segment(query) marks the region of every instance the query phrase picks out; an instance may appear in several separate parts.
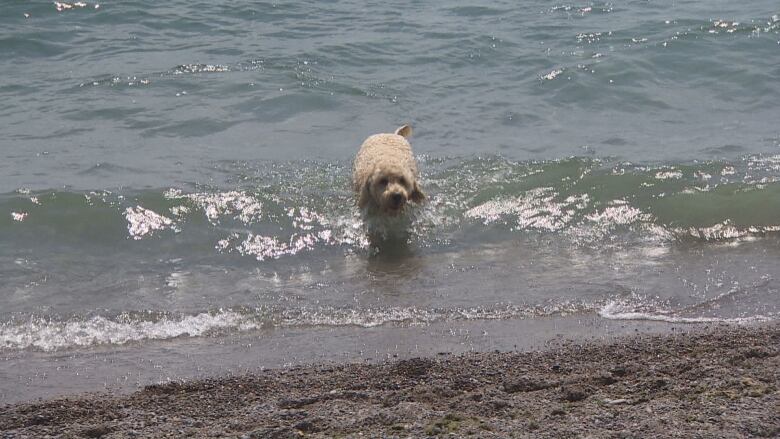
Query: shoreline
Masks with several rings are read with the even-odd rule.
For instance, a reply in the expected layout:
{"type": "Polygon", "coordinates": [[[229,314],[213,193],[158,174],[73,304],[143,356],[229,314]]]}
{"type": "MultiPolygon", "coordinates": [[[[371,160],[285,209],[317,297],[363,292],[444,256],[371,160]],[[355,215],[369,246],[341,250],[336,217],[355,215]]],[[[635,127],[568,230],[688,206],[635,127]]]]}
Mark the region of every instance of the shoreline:
{"type": "Polygon", "coordinates": [[[531,352],[499,352],[440,355],[370,364],[334,364],[276,369],[244,375],[149,386],[130,395],[82,394],[48,400],[7,405],[0,410],[0,431],[3,438],[56,436],[75,437],[298,437],[411,437],[446,435],[481,437],[693,437],[774,437],[780,433],[780,323],[743,326],[713,326],[679,334],[625,336],[602,342],[564,342],[559,346],[531,352]]]}

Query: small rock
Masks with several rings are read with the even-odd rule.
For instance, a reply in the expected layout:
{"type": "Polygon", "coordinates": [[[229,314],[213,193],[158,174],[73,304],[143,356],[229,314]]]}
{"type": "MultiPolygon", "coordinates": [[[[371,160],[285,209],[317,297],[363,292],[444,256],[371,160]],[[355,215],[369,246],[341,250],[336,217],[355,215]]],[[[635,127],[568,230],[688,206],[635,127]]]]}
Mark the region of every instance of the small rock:
{"type": "Polygon", "coordinates": [[[526,392],[542,390],[550,387],[550,384],[542,380],[537,380],[525,377],[504,381],[503,386],[504,391],[508,393],[526,392]]]}
{"type": "Polygon", "coordinates": [[[761,359],[777,355],[777,353],[765,347],[750,347],[748,348],[744,348],[739,351],[743,358],[757,358],[761,359]]]}
{"type": "Polygon", "coordinates": [[[571,402],[575,402],[583,400],[588,397],[590,391],[586,387],[580,386],[568,386],[561,389],[561,398],[566,401],[571,402]]]}
{"type": "Polygon", "coordinates": [[[609,371],[612,376],[619,377],[623,377],[627,375],[628,374],[628,370],[626,367],[622,366],[616,366],[609,371]]]}
{"type": "Polygon", "coordinates": [[[106,425],[100,425],[94,427],[83,430],[82,433],[84,436],[92,438],[99,438],[113,431],[113,429],[106,425]]]}
{"type": "Polygon", "coordinates": [[[27,425],[30,426],[41,425],[49,423],[52,419],[50,416],[46,415],[42,415],[38,414],[40,415],[36,415],[27,421],[27,425]]]}
{"type": "Polygon", "coordinates": [[[504,400],[496,399],[490,401],[490,405],[496,410],[501,410],[510,406],[510,403],[504,400]]]}
{"type": "Polygon", "coordinates": [[[278,406],[283,409],[292,409],[299,408],[315,403],[320,399],[317,397],[308,397],[310,398],[292,399],[283,399],[278,401],[278,406]]]}
{"type": "Polygon", "coordinates": [[[666,387],[668,383],[665,379],[660,378],[655,380],[650,385],[651,389],[659,390],[664,388],[666,387]]]}
{"type": "Polygon", "coordinates": [[[298,423],[294,426],[295,429],[305,433],[313,433],[317,431],[319,431],[318,430],[315,425],[311,422],[307,420],[305,420],[298,423]]]}
{"type": "Polygon", "coordinates": [[[606,398],[602,400],[605,404],[609,405],[628,404],[630,403],[630,400],[626,399],[610,399],[606,398]]]}
{"type": "Polygon", "coordinates": [[[618,381],[617,380],[613,375],[604,374],[600,375],[599,375],[594,378],[594,382],[599,385],[609,385],[613,384],[618,381]]]}
{"type": "Polygon", "coordinates": [[[444,419],[450,421],[462,421],[463,419],[463,417],[456,413],[449,413],[445,415],[444,419]]]}
{"type": "Polygon", "coordinates": [[[430,368],[433,366],[434,362],[430,360],[419,358],[411,358],[411,359],[399,361],[394,367],[394,371],[400,375],[411,378],[421,377],[427,374],[430,368]]]}
{"type": "Polygon", "coordinates": [[[248,433],[251,439],[288,439],[297,438],[301,436],[301,432],[296,432],[291,429],[283,427],[276,427],[272,428],[265,428],[248,433]]]}
{"type": "Polygon", "coordinates": [[[555,409],[554,409],[549,413],[553,416],[561,416],[565,415],[565,411],[563,409],[559,408],[555,409]]]}
{"type": "Polygon", "coordinates": [[[749,377],[744,377],[739,381],[742,385],[747,391],[747,395],[751,397],[759,397],[765,394],[770,393],[768,387],[760,382],[753,379],[749,377]]]}
{"type": "Polygon", "coordinates": [[[428,435],[439,435],[443,433],[444,432],[441,426],[439,425],[433,424],[435,425],[430,425],[426,427],[424,431],[428,435]]]}

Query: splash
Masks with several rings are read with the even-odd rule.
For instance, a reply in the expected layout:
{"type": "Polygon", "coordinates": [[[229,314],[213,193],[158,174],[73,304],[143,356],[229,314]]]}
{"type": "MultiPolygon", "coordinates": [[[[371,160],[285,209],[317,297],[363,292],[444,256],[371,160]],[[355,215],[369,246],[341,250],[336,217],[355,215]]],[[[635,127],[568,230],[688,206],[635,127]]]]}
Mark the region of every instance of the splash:
{"type": "MultiPolygon", "coordinates": [[[[429,197],[400,227],[405,233],[397,233],[413,247],[439,249],[480,241],[482,235],[503,234],[507,237],[537,234],[554,236],[563,244],[601,248],[605,245],[629,245],[651,241],[670,244],[698,240],[709,242],[755,239],[780,232],[780,165],[776,155],[747,157],[739,162],[648,166],[581,158],[536,162],[514,162],[500,158],[423,160],[423,182],[429,197]]],[[[75,221],[91,229],[117,230],[115,226],[104,222],[120,221],[133,241],[161,235],[163,231],[187,232],[188,239],[205,239],[204,247],[266,261],[294,256],[320,249],[340,247],[346,253],[369,249],[368,236],[377,221],[367,223],[356,209],[348,188],[348,167],[316,162],[296,163],[254,168],[246,163],[237,164],[242,175],[256,175],[237,188],[193,191],[175,188],[164,191],[126,192],[95,191],[86,193],[17,191],[0,197],[0,208],[9,213],[0,228],[24,222],[26,232],[33,233],[41,226],[61,237],[73,232],[66,225],[75,221]],[[323,188],[335,188],[337,192],[322,196],[323,188]]],[[[107,233],[99,239],[111,239],[107,233]]]]}
{"type": "Polygon", "coordinates": [[[517,198],[505,200],[492,200],[470,209],[464,213],[466,217],[482,220],[484,224],[490,224],[498,221],[503,218],[512,217],[512,221],[516,223],[516,228],[523,230],[533,229],[552,232],[564,229],[573,219],[576,212],[582,210],[587,206],[589,199],[587,194],[569,196],[559,203],[554,199],[559,195],[554,188],[544,187],[528,191],[517,198]]]}
{"type": "Polygon", "coordinates": [[[277,238],[266,236],[249,234],[241,243],[237,248],[241,254],[255,256],[257,260],[262,261],[269,259],[277,259],[283,256],[290,255],[294,255],[302,251],[313,249],[317,244],[330,242],[332,233],[328,229],[317,233],[311,233],[300,235],[295,235],[291,237],[289,242],[280,242],[277,238]]]}
{"type": "Polygon", "coordinates": [[[126,208],[125,213],[125,217],[128,223],[127,229],[130,236],[135,240],[139,240],[147,236],[151,236],[154,232],[168,229],[172,229],[176,230],[173,220],[157,213],[153,211],[140,206],[126,208]]]}
{"type": "MultiPolygon", "coordinates": [[[[186,200],[202,210],[209,221],[214,224],[218,223],[221,216],[232,215],[243,223],[248,224],[260,219],[262,213],[263,203],[254,196],[242,191],[233,191],[210,193],[204,192],[200,193],[184,194],[178,189],[170,189],[163,195],[170,200],[186,200]]],[[[176,206],[170,209],[174,215],[181,216],[191,211],[185,206],[176,206]]]]}
{"type": "Polygon", "coordinates": [[[561,68],[562,69],[555,69],[546,74],[542,75],[541,74],[541,79],[546,80],[553,80],[563,73],[565,69],[561,68]]]}
{"type": "Polygon", "coordinates": [[[27,212],[11,212],[11,216],[13,220],[17,222],[21,222],[25,220],[27,218],[28,214],[27,212]]]}

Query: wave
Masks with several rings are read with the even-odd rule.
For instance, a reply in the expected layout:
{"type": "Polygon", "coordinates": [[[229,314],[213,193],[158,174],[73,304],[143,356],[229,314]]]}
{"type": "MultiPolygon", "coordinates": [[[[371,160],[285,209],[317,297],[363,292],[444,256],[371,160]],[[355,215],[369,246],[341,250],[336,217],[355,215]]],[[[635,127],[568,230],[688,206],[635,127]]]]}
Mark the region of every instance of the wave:
{"type": "Polygon", "coordinates": [[[613,302],[608,303],[598,311],[598,316],[612,320],[629,320],[652,321],[679,324],[723,323],[728,324],[742,324],[759,323],[773,321],[776,317],[761,315],[755,315],[743,317],[718,317],[696,316],[681,316],[674,312],[658,310],[652,311],[637,311],[632,308],[618,302],[613,302]]]}
{"type": "MultiPolygon", "coordinates": [[[[780,156],[753,156],[736,163],[639,165],[605,160],[581,158],[536,162],[513,162],[496,156],[471,159],[445,159],[421,158],[428,173],[422,177],[430,201],[414,211],[410,239],[427,246],[438,246],[485,234],[553,234],[578,245],[598,246],[606,242],[658,241],[662,242],[719,241],[759,237],[780,232],[780,156]]],[[[277,165],[237,163],[224,164],[228,173],[240,175],[244,183],[234,188],[170,188],[165,190],[134,192],[95,191],[91,192],[33,191],[22,188],[11,194],[0,195],[0,228],[21,238],[45,234],[56,240],[114,244],[122,240],[169,240],[182,232],[189,239],[205,240],[213,252],[234,253],[262,260],[274,259],[320,248],[335,247],[363,249],[369,246],[349,188],[349,166],[344,163],[292,162],[277,165]]]]}
{"type": "Polygon", "coordinates": [[[116,315],[74,316],[64,320],[33,315],[15,318],[0,325],[0,349],[9,350],[33,349],[47,352],[79,347],[107,345],[121,345],[136,342],[169,340],[179,338],[216,336],[230,333],[294,327],[342,327],[371,328],[386,325],[416,326],[445,321],[505,320],[594,314],[609,320],[642,320],[681,324],[722,323],[731,324],[745,324],[772,321],[777,317],[761,315],[745,317],[684,316],[677,312],[654,309],[637,310],[635,306],[616,300],[590,303],[567,301],[530,306],[512,305],[497,305],[490,307],[441,308],[395,307],[370,308],[304,307],[296,309],[274,309],[269,307],[221,309],[189,315],[160,312],[126,312],[116,315]]]}
{"type": "Polygon", "coordinates": [[[19,317],[0,325],[0,348],[9,350],[32,349],[44,351],[54,351],[63,349],[104,345],[117,345],[154,340],[168,340],[183,337],[199,337],[225,333],[277,328],[315,326],[332,327],[351,326],[369,328],[388,324],[421,325],[442,321],[463,320],[491,320],[565,315],[590,311],[591,307],[582,304],[564,303],[534,307],[524,307],[511,305],[488,308],[481,307],[442,309],[425,309],[413,307],[400,307],[359,309],[326,307],[274,310],[262,307],[253,309],[248,308],[224,309],[190,315],[177,315],[159,312],[125,313],[114,316],[73,317],[65,320],[37,316],[19,317]]]}

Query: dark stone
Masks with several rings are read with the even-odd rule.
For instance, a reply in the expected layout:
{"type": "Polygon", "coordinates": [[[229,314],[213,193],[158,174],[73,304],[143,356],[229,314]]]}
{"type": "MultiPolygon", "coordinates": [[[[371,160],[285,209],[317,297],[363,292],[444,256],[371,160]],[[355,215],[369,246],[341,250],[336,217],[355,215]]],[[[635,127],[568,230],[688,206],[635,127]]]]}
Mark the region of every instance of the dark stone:
{"type": "Polygon", "coordinates": [[[51,422],[52,421],[52,417],[47,415],[40,415],[40,414],[34,416],[27,421],[26,425],[29,426],[41,425],[45,425],[51,422]]]}
{"type": "Polygon", "coordinates": [[[655,380],[651,383],[650,387],[655,390],[659,390],[665,388],[668,384],[666,380],[660,378],[655,380]]]}
{"type": "Polygon", "coordinates": [[[169,383],[165,383],[148,385],[144,387],[143,391],[148,393],[163,394],[171,394],[183,390],[182,384],[175,382],[171,382],[169,383]]]}
{"type": "Polygon", "coordinates": [[[527,392],[541,390],[549,388],[550,384],[545,381],[523,377],[514,379],[508,379],[504,381],[503,386],[504,391],[508,393],[527,392]]]}
{"type": "Polygon", "coordinates": [[[610,370],[610,374],[613,376],[618,377],[623,377],[627,375],[628,373],[628,368],[621,366],[616,366],[610,370]]]}
{"type": "Polygon", "coordinates": [[[463,419],[463,417],[456,413],[452,413],[452,412],[445,415],[444,419],[450,421],[462,421],[463,419]]]}
{"type": "Polygon", "coordinates": [[[84,436],[92,438],[99,438],[107,434],[111,433],[114,429],[106,425],[101,425],[83,430],[82,433],[84,436]]]}
{"type": "Polygon", "coordinates": [[[551,416],[555,416],[558,417],[563,416],[565,415],[565,411],[563,409],[559,408],[555,409],[553,409],[550,413],[551,416]]]}
{"type": "Polygon", "coordinates": [[[350,391],[344,391],[344,392],[332,394],[333,395],[327,395],[330,397],[327,399],[342,399],[350,400],[369,399],[369,394],[364,392],[350,391]]]}
{"type": "Polygon", "coordinates": [[[748,348],[744,348],[740,350],[740,355],[744,358],[757,358],[761,359],[770,357],[778,355],[778,353],[765,347],[750,347],[748,348]]]}
{"type": "Polygon", "coordinates": [[[490,401],[490,404],[494,410],[501,410],[510,406],[510,403],[504,400],[496,399],[490,401]]]}
{"type": "Polygon", "coordinates": [[[393,368],[397,374],[410,378],[416,378],[425,376],[434,364],[434,362],[430,360],[419,358],[411,358],[411,359],[399,361],[393,368]]]}
{"type": "Polygon", "coordinates": [[[307,420],[305,420],[298,423],[294,426],[295,429],[305,433],[313,433],[318,431],[318,428],[311,422],[307,420]]]}
{"type": "Polygon", "coordinates": [[[561,398],[565,401],[571,402],[575,402],[583,400],[588,397],[589,393],[589,389],[579,386],[568,386],[561,389],[561,398]]]}
{"type": "Polygon", "coordinates": [[[601,375],[596,376],[594,380],[596,384],[601,385],[609,385],[613,384],[618,381],[617,380],[614,376],[605,374],[601,375]]]}
{"type": "Polygon", "coordinates": [[[311,398],[291,399],[283,399],[278,402],[278,406],[283,409],[295,409],[303,407],[314,403],[320,400],[318,397],[309,397],[311,398]]]}
{"type": "Polygon", "coordinates": [[[292,429],[283,427],[279,427],[277,428],[265,428],[253,431],[254,432],[249,433],[249,437],[253,439],[296,439],[300,437],[300,433],[297,432],[292,429]]]}

